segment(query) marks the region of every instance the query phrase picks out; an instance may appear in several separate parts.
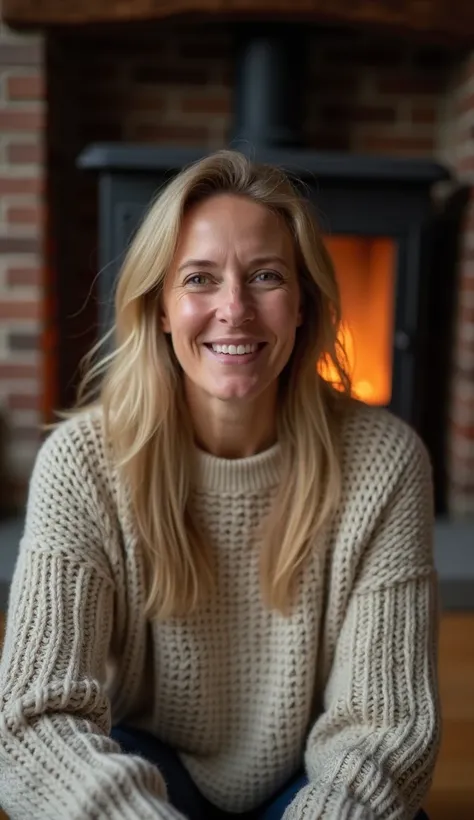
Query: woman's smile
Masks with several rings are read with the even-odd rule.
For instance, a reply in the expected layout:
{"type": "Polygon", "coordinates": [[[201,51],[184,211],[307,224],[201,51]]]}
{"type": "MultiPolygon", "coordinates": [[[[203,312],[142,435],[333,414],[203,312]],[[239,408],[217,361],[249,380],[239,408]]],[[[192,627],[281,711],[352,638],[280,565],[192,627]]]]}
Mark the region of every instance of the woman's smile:
{"type": "Polygon", "coordinates": [[[204,343],[204,348],[209,351],[216,361],[226,366],[240,366],[255,362],[263,351],[266,346],[266,342],[255,343],[242,340],[237,340],[233,341],[212,343],[204,343]]]}

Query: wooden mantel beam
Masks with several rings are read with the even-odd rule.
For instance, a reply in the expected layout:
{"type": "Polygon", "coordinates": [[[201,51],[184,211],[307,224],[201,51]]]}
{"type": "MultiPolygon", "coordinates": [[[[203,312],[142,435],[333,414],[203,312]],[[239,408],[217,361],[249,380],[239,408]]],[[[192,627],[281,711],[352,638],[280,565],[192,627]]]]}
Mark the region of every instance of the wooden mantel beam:
{"type": "Polygon", "coordinates": [[[222,18],[241,19],[260,17],[303,18],[308,21],[371,26],[421,34],[433,39],[449,39],[474,46],[474,0],[2,0],[2,16],[5,22],[14,27],[29,28],[156,20],[184,15],[222,18]]]}

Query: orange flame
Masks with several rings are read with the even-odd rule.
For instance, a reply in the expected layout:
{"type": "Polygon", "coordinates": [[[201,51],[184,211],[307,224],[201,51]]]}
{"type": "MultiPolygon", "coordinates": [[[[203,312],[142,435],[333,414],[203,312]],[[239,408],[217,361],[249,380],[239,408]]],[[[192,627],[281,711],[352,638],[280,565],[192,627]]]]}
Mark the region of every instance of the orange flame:
{"type": "MultiPolygon", "coordinates": [[[[385,405],[389,403],[391,396],[392,368],[393,301],[395,267],[395,248],[392,240],[383,238],[350,237],[343,236],[326,239],[326,243],[334,262],[340,291],[343,321],[341,325],[339,339],[346,353],[354,396],[370,404],[385,405]]],[[[329,362],[325,361],[318,364],[318,370],[322,377],[336,385],[340,383],[336,368],[329,362]]]]}

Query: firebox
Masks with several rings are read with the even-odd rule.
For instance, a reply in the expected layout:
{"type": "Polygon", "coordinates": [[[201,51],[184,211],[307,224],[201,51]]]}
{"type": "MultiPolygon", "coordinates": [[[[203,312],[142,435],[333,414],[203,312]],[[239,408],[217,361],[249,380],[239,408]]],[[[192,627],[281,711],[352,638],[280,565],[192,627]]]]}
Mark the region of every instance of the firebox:
{"type": "MultiPolygon", "coordinates": [[[[431,160],[392,158],[305,150],[301,143],[300,130],[302,102],[299,92],[305,57],[304,32],[299,28],[266,25],[263,29],[255,25],[239,29],[237,37],[234,134],[230,144],[258,162],[274,163],[286,169],[315,204],[328,248],[334,262],[342,300],[343,324],[341,330],[352,371],[355,396],[366,402],[387,407],[416,428],[431,447],[427,418],[430,414],[426,383],[429,353],[434,225],[433,185],[449,176],[444,168],[431,160]]],[[[99,233],[101,273],[98,282],[100,333],[105,333],[113,320],[113,295],[117,274],[126,248],[141,217],[158,189],[183,167],[209,153],[207,147],[186,148],[115,144],[90,145],[79,157],[79,166],[99,172],[99,233]]],[[[328,379],[334,376],[322,363],[314,363],[328,379]]]]}

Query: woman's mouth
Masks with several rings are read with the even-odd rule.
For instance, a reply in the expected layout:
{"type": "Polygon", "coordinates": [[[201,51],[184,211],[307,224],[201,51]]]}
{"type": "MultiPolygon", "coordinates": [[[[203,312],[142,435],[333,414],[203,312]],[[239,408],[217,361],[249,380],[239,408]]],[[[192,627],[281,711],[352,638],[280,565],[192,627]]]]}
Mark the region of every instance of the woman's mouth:
{"type": "Polygon", "coordinates": [[[250,362],[257,358],[266,343],[233,344],[229,344],[205,343],[206,349],[210,351],[211,355],[219,361],[225,364],[242,364],[250,362]]]}

